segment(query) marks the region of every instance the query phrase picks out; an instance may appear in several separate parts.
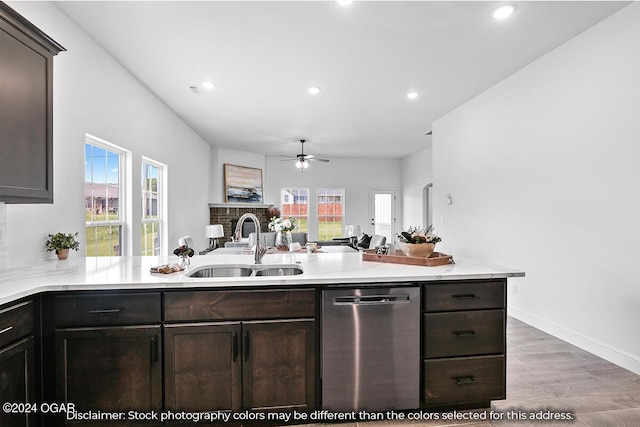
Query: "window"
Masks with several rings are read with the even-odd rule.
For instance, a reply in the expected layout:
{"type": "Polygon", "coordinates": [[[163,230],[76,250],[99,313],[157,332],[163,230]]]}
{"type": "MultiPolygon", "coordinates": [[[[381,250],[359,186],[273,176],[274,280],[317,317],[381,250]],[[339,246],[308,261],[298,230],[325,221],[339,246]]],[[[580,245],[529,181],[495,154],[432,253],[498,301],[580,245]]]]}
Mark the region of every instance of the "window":
{"type": "Polygon", "coordinates": [[[317,203],[318,225],[318,240],[326,241],[343,236],[344,199],[345,189],[334,189],[326,188],[317,190],[317,203]]]}
{"type": "Polygon", "coordinates": [[[124,198],[124,165],[125,151],[111,144],[93,137],[87,136],[85,147],[85,190],[86,250],[87,256],[118,256],[122,254],[122,239],[123,233],[125,205],[124,198]]]}
{"type": "Polygon", "coordinates": [[[309,189],[297,188],[283,188],[281,191],[281,200],[282,204],[281,215],[285,218],[296,218],[298,222],[297,232],[308,232],[308,215],[309,193],[309,189]]]}
{"type": "Polygon", "coordinates": [[[163,224],[163,186],[164,188],[163,175],[164,166],[149,159],[143,158],[142,167],[141,196],[142,194],[142,231],[141,254],[144,256],[153,256],[160,255],[161,251],[162,241],[161,232],[163,224]]]}

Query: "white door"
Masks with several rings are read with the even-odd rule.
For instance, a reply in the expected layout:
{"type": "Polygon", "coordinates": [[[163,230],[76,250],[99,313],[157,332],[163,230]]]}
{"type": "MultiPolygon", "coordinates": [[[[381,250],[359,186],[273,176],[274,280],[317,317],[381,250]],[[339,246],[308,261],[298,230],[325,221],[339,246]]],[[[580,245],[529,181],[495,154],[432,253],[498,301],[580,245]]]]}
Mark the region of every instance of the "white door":
{"type": "Polygon", "coordinates": [[[371,206],[370,210],[371,218],[371,233],[374,235],[382,235],[386,237],[388,243],[394,243],[396,217],[395,212],[396,198],[395,189],[371,189],[371,206]]]}

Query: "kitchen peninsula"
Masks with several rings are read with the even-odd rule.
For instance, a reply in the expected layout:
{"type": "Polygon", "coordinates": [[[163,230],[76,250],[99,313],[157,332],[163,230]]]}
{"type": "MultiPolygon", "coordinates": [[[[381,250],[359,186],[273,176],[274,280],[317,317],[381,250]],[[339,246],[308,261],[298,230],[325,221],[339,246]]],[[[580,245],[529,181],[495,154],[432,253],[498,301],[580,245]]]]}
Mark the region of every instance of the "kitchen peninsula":
{"type": "MultiPolygon", "coordinates": [[[[151,274],[149,268],[168,262],[176,262],[176,257],[118,257],[74,258],[6,269],[0,273],[0,329],[12,327],[10,340],[0,335],[0,355],[14,358],[12,380],[25,382],[25,395],[12,396],[13,400],[73,403],[78,411],[100,411],[111,414],[135,411],[180,411],[195,412],[225,410],[240,414],[244,411],[309,412],[324,408],[337,412],[353,410],[466,408],[488,406],[492,400],[505,398],[505,362],[506,278],[523,276],[524,272],[459,257],[453,265],[426,267],[362,261],[361,253],[283,253],[264,255],[264,266],[298,266],[303,273],[289,276],[266,276],[190,278],[189,273],[205,266],[253,266],[253,255],[193,256],[189,269],[173,274],[151,274]],[[324,311],[330,291],[357,290],[355,300],[365,312],[372,305],[383,305],[386,313],[395,312],[391,303],[402,298],[399,289],[409,289],[417,305],[416,315],[410,318],[419,334],[409,343],[416,355],[415,362],[420,388],[410,392],[416,403],[405,407],[368,406],[367,401],[328,399],[329,391],[323,389],[321,361],[328,359],[324,311]],[[359,290],[373,290],[372,295],[359,290]]],[[[39,414],[19,414],[45,426],[55,424],[39,414]]],[[[333,302],[354,306],[340,295],[333,302]]],[[[64,415],[56,417],[55,425],[65,425],[64,415]]],[[[383,327],[376,332],[381,337],[386,320],[377,319],[383,327]]]]}

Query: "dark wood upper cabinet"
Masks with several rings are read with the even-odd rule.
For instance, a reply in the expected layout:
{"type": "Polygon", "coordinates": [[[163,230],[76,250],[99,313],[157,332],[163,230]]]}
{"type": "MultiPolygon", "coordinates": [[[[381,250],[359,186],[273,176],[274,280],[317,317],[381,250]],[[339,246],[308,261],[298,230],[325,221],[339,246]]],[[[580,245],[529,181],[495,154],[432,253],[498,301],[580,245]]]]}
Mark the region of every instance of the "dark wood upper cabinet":
{"type": "Polygon", "coordinates": [[[53,203],[53,196],[53,57],[65,49],[4,3],[0,1],[0,202],[13,203],[53,203]]]}

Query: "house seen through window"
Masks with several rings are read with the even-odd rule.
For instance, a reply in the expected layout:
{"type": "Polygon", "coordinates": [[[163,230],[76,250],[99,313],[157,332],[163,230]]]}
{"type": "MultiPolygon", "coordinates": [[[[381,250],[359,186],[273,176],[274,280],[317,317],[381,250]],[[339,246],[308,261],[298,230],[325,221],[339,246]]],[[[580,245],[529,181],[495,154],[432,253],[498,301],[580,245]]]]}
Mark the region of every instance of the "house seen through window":
{"type": "Polygon", "coordinates": [[[122,241],[124,221],[124,199],[123,195],[124,177],[124,161],[125,151],[103,141],[86,136],[85,149],[85,189],[86,251],[87,256],[117,256],[122,255],[122,241]]]}
{"type": "Polygon", "coordinates": [[[309,189],[305,188],[281,188],[281,214],[283,218],[296,218],[298,222],[296,232],[308,232],[308,216],[309,194],[309,189]]]}

